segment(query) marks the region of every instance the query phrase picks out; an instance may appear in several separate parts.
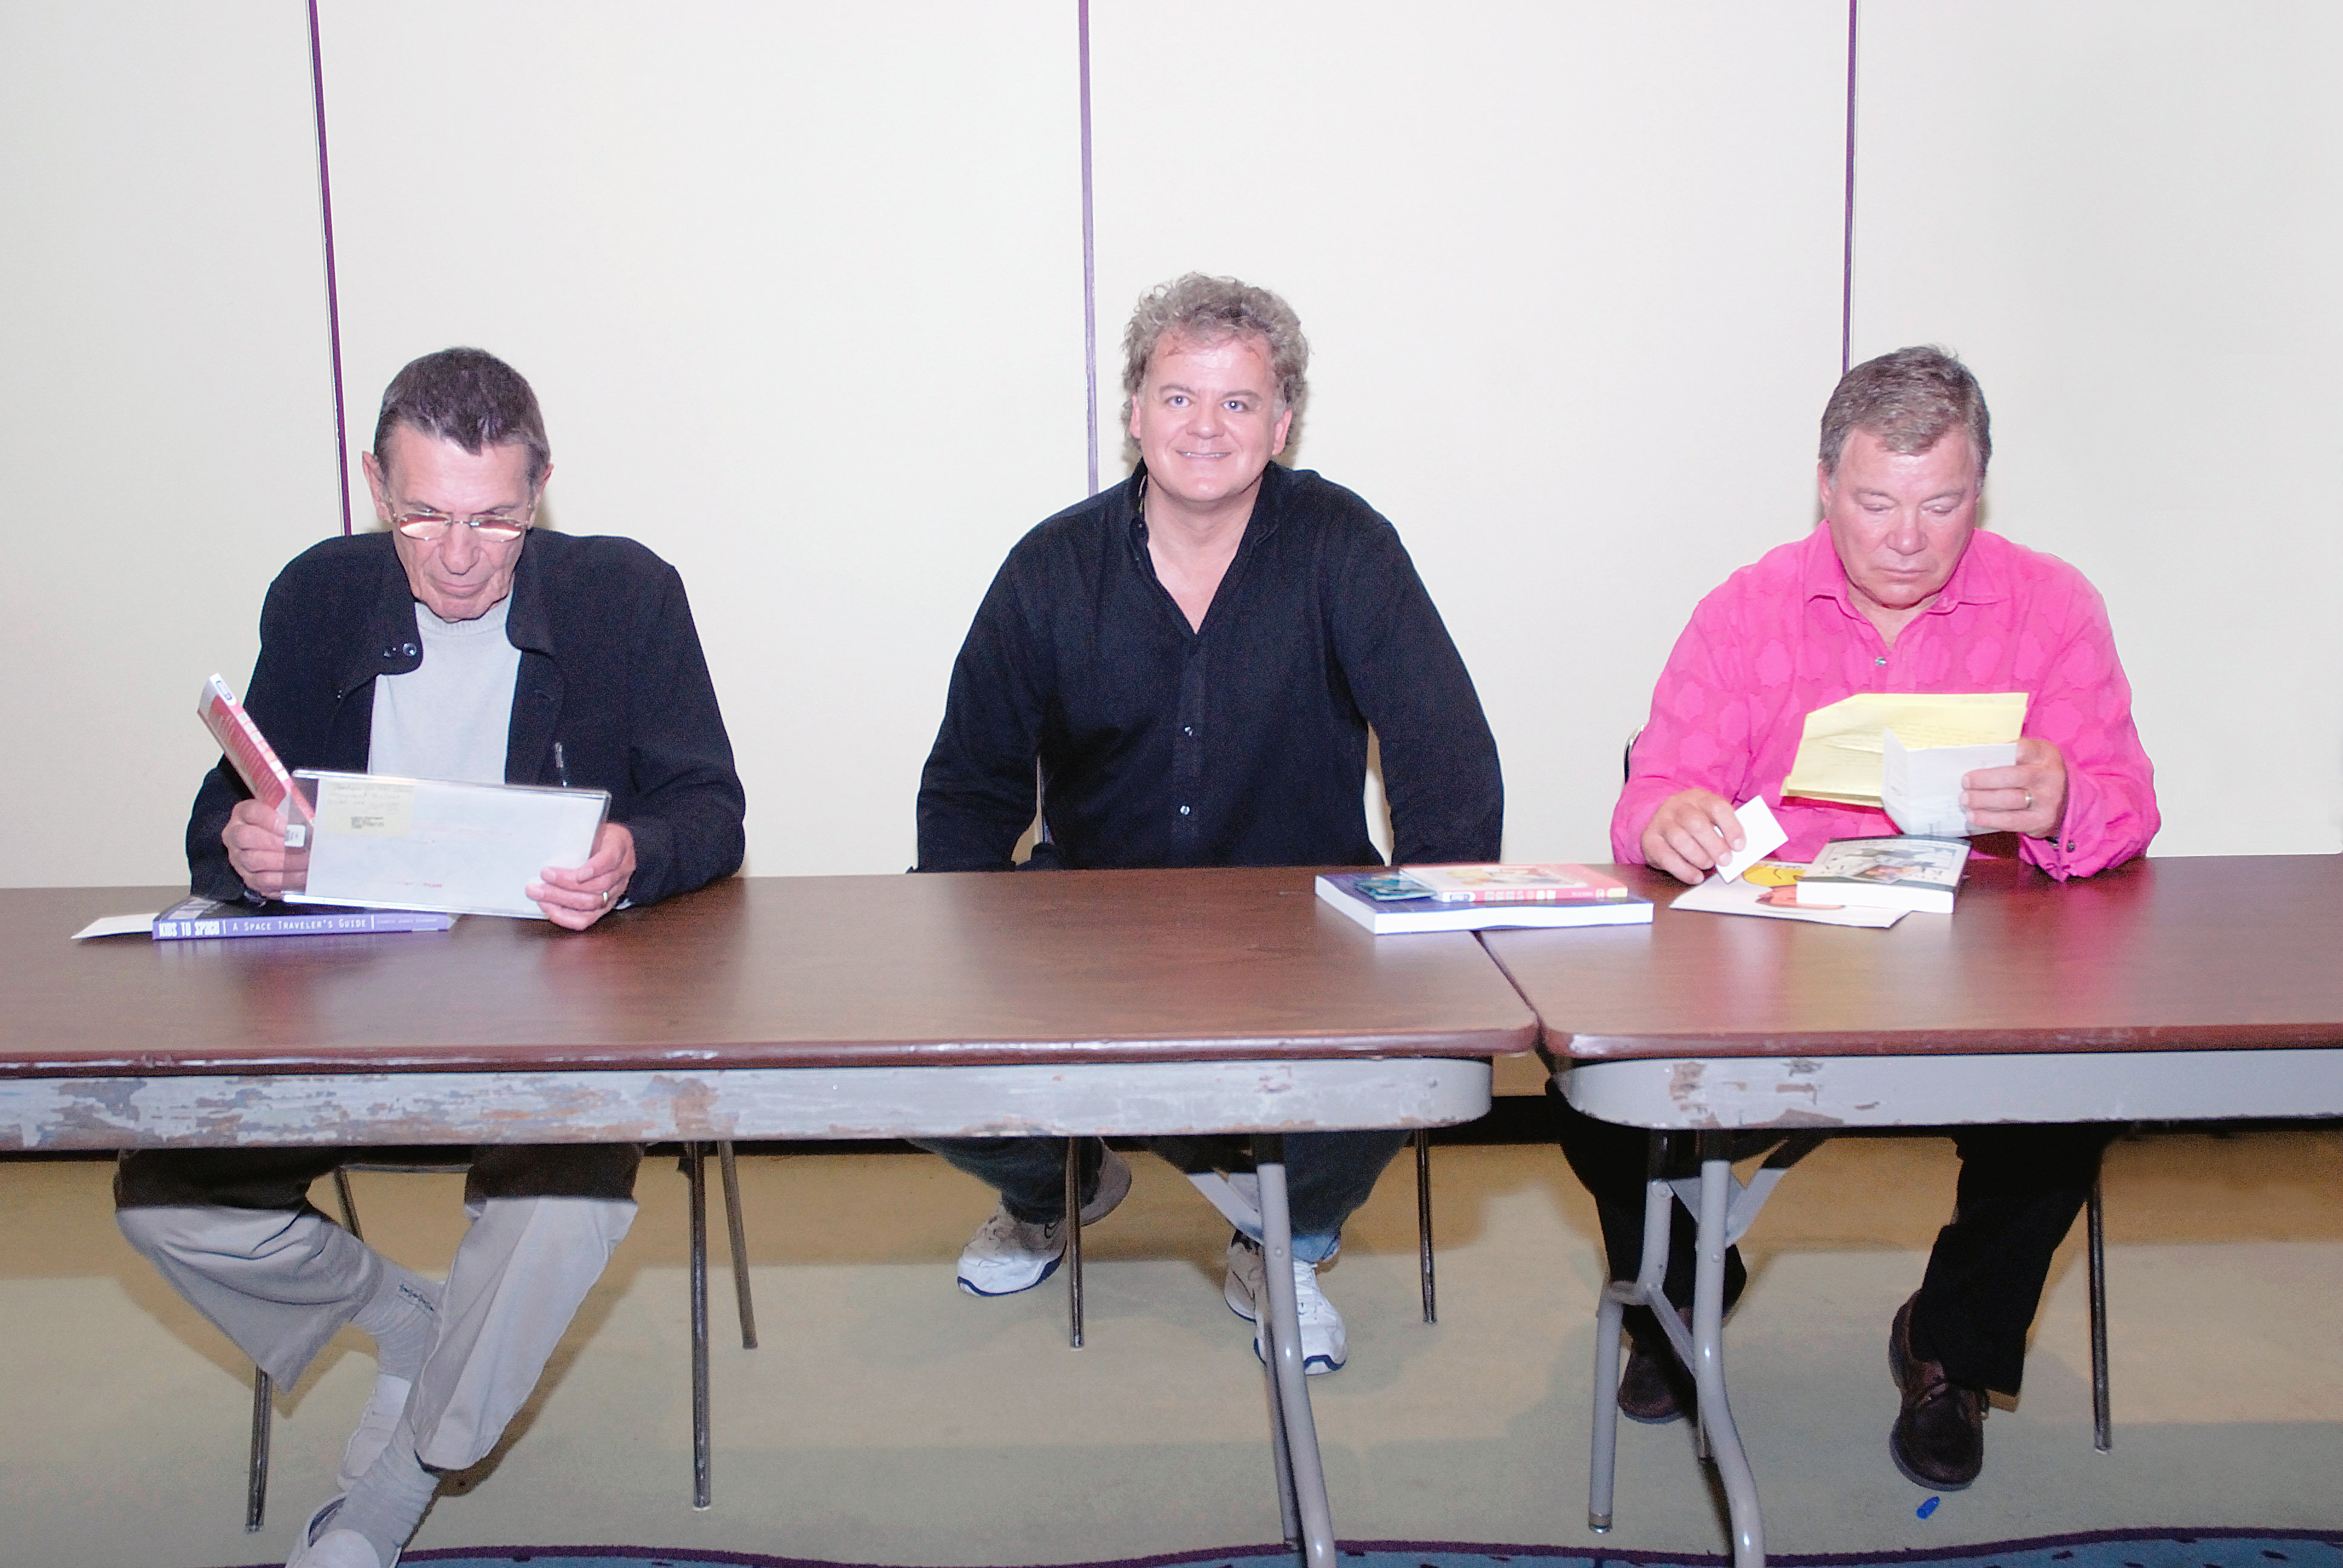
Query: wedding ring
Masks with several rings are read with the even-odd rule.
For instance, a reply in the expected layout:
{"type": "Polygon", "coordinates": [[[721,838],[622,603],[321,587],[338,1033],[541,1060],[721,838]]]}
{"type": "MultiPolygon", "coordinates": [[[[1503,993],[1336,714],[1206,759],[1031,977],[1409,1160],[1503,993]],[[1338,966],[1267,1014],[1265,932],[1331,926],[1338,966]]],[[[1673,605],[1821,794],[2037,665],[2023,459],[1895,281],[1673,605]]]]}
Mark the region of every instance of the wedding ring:
{"type": "Polygon", "coordinates": [[[2025,801],[2024,809],[2030,811],[2033,808],[2034,800],[2033,793],[2029,790],[2025,793],[2025,801]]]}

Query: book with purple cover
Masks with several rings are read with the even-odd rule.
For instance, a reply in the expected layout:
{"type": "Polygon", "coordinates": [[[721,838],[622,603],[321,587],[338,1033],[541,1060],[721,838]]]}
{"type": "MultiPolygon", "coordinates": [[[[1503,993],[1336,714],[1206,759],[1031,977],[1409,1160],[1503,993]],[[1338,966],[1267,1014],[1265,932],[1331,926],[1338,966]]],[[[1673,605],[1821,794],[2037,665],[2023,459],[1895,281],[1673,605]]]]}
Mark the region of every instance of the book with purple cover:
{"type": "Polygon", "coordinates": [[[151,932],[155,940],[447,930],[458,917],[440,912],[392,910],[348,909],[317,906],[292,909],[279,904],[261,907],[221,902],[194,895],[156,914],[151,932]]]}

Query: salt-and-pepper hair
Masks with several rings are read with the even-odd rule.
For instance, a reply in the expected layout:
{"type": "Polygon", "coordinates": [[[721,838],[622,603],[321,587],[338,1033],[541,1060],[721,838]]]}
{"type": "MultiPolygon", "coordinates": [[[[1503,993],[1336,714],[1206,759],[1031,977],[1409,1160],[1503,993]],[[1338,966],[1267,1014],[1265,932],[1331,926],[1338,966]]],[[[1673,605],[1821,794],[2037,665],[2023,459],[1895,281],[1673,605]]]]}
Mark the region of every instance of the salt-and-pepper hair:
{"type": "Polygon", "coordinates": [[[523,445],[529,457],[528,481],[533,493],[550,467],[549,447],[538,401],[528,381],[505,362],[481,349],[458,347],[415,358],[399,371],[385,392],[374,437],[374,451],[379,463],[390,431],[401,423],[476,456],[490,447],[523,445]]]}
{"type": "Polygon", "coordinates": [[[1279,408],[1298,413],[1306,397],[1309,348],[1294,311],[1276,294],[1235,279],[1191,273],[1151,289],[1140,299],[1124,334],[1123,423],[1127,428],[1153,354],[1166,337],[1202,346],[1216,346],[1233,337],[1255,337],[1266,344],[1279,408]]]}
{"type": "Polygon", "coordinates": [[[1890,451],[1907,456],[1927,451],[1956,427],[1966,434],[1976,455],[1978,480],[1982,481],[1991,451],[1988,411],[1975,376],[1953,355],[1933,345],[1902,348],[1858,365],[1843,376],[1826,406],[1821,422],[1819,457],[1825,469],[1835,475],[1850,432],[1865,430],[1890,451]]]}

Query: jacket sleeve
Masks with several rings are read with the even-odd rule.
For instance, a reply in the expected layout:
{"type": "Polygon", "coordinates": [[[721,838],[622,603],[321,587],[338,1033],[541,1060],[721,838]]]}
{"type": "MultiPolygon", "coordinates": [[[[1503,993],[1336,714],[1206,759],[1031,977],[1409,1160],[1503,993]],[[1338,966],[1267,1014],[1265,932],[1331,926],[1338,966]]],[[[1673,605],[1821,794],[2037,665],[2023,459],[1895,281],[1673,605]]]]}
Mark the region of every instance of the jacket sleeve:
{"type": "Polygon", "coordinates": [[[737,871],[745,853],[745,796],[680,575],[663,562],[638,604],[630,671],[628,755],[630,794],[622,821],[633,833],[637,863],[627,898],[638,907],[695,890],[737,871]]]}
{"type": "Polygon", "coordinates": [[[1037,797],[1037,759],[1046,700],[1048,654],[1018,588],[1017,557],[1013,552],[989,588],[953,665],[943,718],[921,777],[917,804],[918,871],[999,870],[1010,869],[1015,845],[1034,817],[1037,797]]]}
{"type": "Polygon", "coordinates": [[[1327,599],[1336,657],[1352,696],[1377,736],[1385,792],[1393,816],[1394,864],[1431,864],[1497,860],[1502,855],[1503,794],[1497,749],[1468,671],[1396,532],[1377,517],[1340,563],[1327,599]]]}
{"type": "Polygon", "coordinates": [[[2117,652],[2102,598],[2077,573],[2063,634],[2046,663],[2028,706],[2025,731],[2058,746],[2066,768],[2067,805],[2056,838],[2020,839],[2020,856],[2057,879],[2093,874],[2142,854],[2161,825],[2150,764],[2137,736],[2131,711],[2131,690],[2117,652]]]}

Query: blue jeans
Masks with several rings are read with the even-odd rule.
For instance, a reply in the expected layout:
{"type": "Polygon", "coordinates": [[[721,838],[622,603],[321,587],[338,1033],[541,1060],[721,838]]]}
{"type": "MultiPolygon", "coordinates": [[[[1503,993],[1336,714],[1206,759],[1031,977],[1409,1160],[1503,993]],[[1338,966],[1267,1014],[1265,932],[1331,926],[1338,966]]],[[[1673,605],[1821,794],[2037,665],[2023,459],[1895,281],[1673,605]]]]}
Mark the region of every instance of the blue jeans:
{"type": "MultiPolygon", "coordinates": [[[[1342,1223],[1367,1200],[1382,1172],[1411,1135],[1399,1130],[1285,1134],[1284,1141],[1293,1254],[1301,1261],[1321,1262],[1338,1251],[1342,1223]]],[[[1011,1217],[1029,1223],[1043,1223],[1063,1217],[1067,1140],[1050,1136],[911,1140],[996,1189],[1011,1217]]],[[[1202,1140],[1148,1140],[1149,1145],[1183,1171],[1201,1169],[1195,1155],[1202,1140]]],[[[1081,1139],[1082,1202],[1092,1198],[1104,1145],[1097,1139],[1081,1139]]]]}

